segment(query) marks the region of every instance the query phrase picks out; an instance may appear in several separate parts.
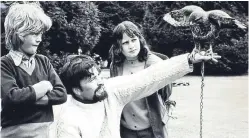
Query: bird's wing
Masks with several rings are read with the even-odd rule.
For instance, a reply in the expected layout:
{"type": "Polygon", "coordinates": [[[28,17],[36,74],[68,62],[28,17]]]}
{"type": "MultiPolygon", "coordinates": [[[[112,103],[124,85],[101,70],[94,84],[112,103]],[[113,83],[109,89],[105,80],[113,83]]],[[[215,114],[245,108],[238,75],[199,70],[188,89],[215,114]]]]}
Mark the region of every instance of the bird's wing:
{"type": "Polygon", "coordinates": [[[170,24],[176,27],[189,27],[189,18],[193,12],[204,12],[204,11],[201,7],[193,5],[189,5],[184,7],[183,8],[178,10],[174,10],[166,14],[165,15],[163,19],[170,24]]]}
{"type": "Polygon", "coordinates": [[[207,13],[208,13],[210,17],[215,18],[233,18],[225,12],[221,10],[210,10],[212,11],[207,11],[207,13]]]}
{"type": "Polygon", "coordinates": [[[184,27],[189,25],[183,22],[184,18],[183,12],[182,14],[180,10],[175,10],[173,11],[172,11],[164,15],[163,20],[176,27],[184,27]]]}
{"type": "Polygon", "coordinates": [[[247,28],[246,25],[240,22],[234,18],[233,18],[225,12],[220,10],[210,10],[212,11],[208,11],[208,15],[210,22],[211,22],[219,26],[220,28],[223,24],[224,28],[236,28],[245,29],[247,28]]]}
{"type": "Polygon", "coordinates": [[[226,25],[229,21],[230,23],[233,19],[233,18],[223,11],[219,10],[212,10],[207,12],[208,14],[209,21],[215,25],[219,26],[220,28],[221,26],[221,25],[225,23],[226,25]]]}

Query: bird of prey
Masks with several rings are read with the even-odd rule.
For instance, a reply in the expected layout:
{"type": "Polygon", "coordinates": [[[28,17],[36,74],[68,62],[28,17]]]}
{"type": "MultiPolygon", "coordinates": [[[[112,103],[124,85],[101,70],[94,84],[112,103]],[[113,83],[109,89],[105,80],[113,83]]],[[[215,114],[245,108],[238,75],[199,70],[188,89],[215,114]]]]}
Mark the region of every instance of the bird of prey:
{"type": "Polygon", "coordinates": [[[216,10],[206,11],[201,8],[201,7],[193,5],[189,5],[189,6],[182,7],[184,8],[178,10],[174,10],[164,15],[163,19],[170,24],[176,27],[184,27],[190,28],[191,31],[194,39],[195,47],[196,48],[200,50],[201,48],[201,42],[205,41],[209,43],[209,49],[212,53],[212,46],[214,45],[214,41],[219,35],[219,33],[222,29],[227,28],[234,29],[238,29],[246,34],[247,30],[247,26],[244,24],[235,19],[230,16],[225,12],[220,10],[216,10]]]}

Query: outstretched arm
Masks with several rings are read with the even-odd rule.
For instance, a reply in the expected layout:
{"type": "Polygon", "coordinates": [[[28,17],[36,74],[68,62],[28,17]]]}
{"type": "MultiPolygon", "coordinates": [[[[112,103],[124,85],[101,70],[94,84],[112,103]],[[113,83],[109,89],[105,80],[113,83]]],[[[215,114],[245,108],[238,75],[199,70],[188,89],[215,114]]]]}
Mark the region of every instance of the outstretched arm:
{"type": "Polygon", "coordinates": [[[168,84],[180,78],[188,73],[193,71],[193,67],[192,63],[197,63],[203,61],[209,61],[218,62],[217,59],[222,58],[217,53],[213,53],[209,51],[206,52],[202,51],[201,52],[194,48],[191,54],[185,54],[178,56],[172,58],[168,60],[161,61],[155,64],[140,72],[131,75],[115,77],[107,80],[105,84],[107,91],[111,93],[112,92],[120,103],[124,105],[131,101],[137,100],[150,95],[156,91],[162,88],[168,84]]]}
{"type": "Polygon", "coordinates": [[[125,105],[126,104],[131,101],[137,100],[150,95],[162,88],[168,84],[180,78],[188,73],[193,71],[193,67],[189,65],[188,60],[188,54],[184,54],[170,59],[169,60],[161,61],[155,64],[140,72],[131,75],[123,76],[116,77],[108,79],[105,83],[106,88],[108,91],[112,91],[120,103],[125,105]]]}

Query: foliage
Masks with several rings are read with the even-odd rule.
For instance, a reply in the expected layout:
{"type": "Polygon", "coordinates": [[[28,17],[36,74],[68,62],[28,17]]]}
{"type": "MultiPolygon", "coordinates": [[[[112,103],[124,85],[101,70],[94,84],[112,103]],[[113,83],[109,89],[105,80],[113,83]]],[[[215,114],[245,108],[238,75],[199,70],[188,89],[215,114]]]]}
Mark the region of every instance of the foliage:
{"type": "MultiPolygon", "coordinates": [[[[152,2],[148,3],[146,13],[144,17],[144,24],[146,35],[148,39],[150,44],[154,44],[153,45],[152,49],[156,51],[160,51],[168,56],[179,55],[179,53],[183,53],[190,52],[194,45],[193,39],[191,33],[189,29],[182,29],[176,28],[166,23],[162,19],[163,15],[168,12],[177,9],[179,9],[187,5],[197,5],[202,7],[206,10],[220,9],[226,12],[241,22],[246,23],[248,19],[247,13],[244,12],[249,8],[239,2],[171,2],[173,3],[165,2],[160,3],[156,2],[152,2]],[[230,10],[233,9],[233,12],[230,10]]],[[[216,46],[213,48],[215,52],[219,53],[222,57],[219,63],[215,64],[207,64],[206,68],[206,74],[242,74],[248,72],[248,59],[247,50],[248,44],[247,40],[248,36],[242,33],[237,30],[230,30],[228,29],[221,32],[219,38],[216,42],[216,46]],[[238,39],[236,40],[232,38],[238,39]]],[[[194,73],[195,74],[199,73],[198,65],[194,73]]]]}
{"type": "MultiPolygon", "coordinates": [[[[108,57],[108,52],[112,43],[111,35],[114,28],[117,24],[125,20],[129,20],[135,23],[143,32],[148,43],[153,51],[159,52],[165,54],[170,57],[189,52],[193,49],[194,42],[190,30],[186,29],[179,29],[172,26],[163,21],[162,18],[164,14],[176,9],[179,9],[187,5],[196,5],[201,7],[205,10],[221,9],[236,19],[248,25],[248,2],[244,1],[154,1],[96,1],[92,2],[78,1],[39,1],[44,10],[53,19],[53,26],[45,35],[38,52],[48,56],[58,72],[61,61],[67,53],[76,53],[78,48],[81,47],[84,53],[90,52],[99,54],[105,61],[108,57]]],[[[247,73],[248,69],[248,33],[244,36],[235,30],[226,30],[221,33],[216,45],[213,50],[222,56],[219,63],[205,63],[205,73],[214,75],[221,74],[240,74],[247,73]],[[238,40],[233,39],[234,37],[238,40]]],[[[6,12],[11,2],[1,2],[1,27],[3,28],[4,18],[6,16],[6,12]],[[7,8],[2,7],[3,3],[7,8]]],[[[2,49],[1,54],[6,54],[7,52],[4,48],[4,29],[1,29],[1,45],[2,49]]],[[[196,65],[194,74],[199,74],[200,72],[199,65],[196,65]]]]}
{"type": "MultiPolygon", "coordinates": [[[[111,46],[112,42],[111,37],[113,28],[123,21],[127,20],[131,21],[135,23],[141,23],[144,12],[143,6],[145,2],[135,1],[137,2],[126,1],[128,2],[116,1],[96,1],[95,3],[98,7],[100,13],[99,14],[100,21],[102,28],[102,34],[100,38],[100,41],[93,50],[95,52],[100,54],[103,58],[103,59],[107,59],[108,57],[108,52],[111,46]]],[[[138,24],[138,26],[142,26],[140,25],[138,24]]]]}
{"type": "MultiPolygon", "coordinates": [[[[147,41],[151,46],[151,50],[165,54],[170,57],[178,55],[183,53],[190,52],[193,48],[194,44],[193,39],[191,33],[189,29],[179,29],[172,26],[163,21],[162,18],[164,14],[170,11],[181,8],[187,5],[196,5],[201,7],[205,10],[211,10],[218,9],[222,10],[226,12],[231,16],[240,21],[244,23],[248,23],[248,2],[222,1],[213,2],[205,1],[184,1],[178,2],[168,1],[144,2],[96,2],[101,14],[100,18],[103,18],[104,20],[101,24],[105,30],[105,34],[101,35],[100,41],[94,50],[99,52],[101,56],[106,56],[111,45],[111,33],[113,28],[119,23],[125,20],[129,20],[134,22],[138,24],[138,26],[142,28],[147,41]],[[137,13],[133,12],[136,8],[137,13]]],[[[207,63],[206,68],[206,74],[242,74],[248,72],[248,59],[247,50],[248,44],[247,40],[248,36],[245,36],[236,30],[225,30],[220,33],[219,39],[217,39],[216,46],[214,47],[214,51],[222,55],[222,58],[218,64],[211,64],[207,63]],[[237,41],[232,38],[237,38],[237,41]]],[[[199,65],[197,65],[194,74],[199,74],[200,72],[199,65]]]]}
{"type": "Polygon", "coordinates": [[[67,1],[63,2],[49,2],[40,2],[44,9],[47,13],[53,20],[53,26],[50,30],[47,35],[50,43],[49,46],[52,52],[64,51],[71,52],[76,52],[79,47],[81,47],[84,54],[85,52],[91,51],[98,42],[100,34],[101,27],[99,23],[98,10],[96,6],[91,2],[84,2],[77,1],[71,2],[67,1]],[[53,37],[51,40],[51,36],[53,37]]]}
{"type": "MultiPolygon", "coordinates": [[[[71,1],[73,2],[65,1],[59,1],[55,2],[51,1],[39,1],[46,14],[52,18],[53,24],[51,28],[45,35],[41,44],[39,51],[41,53],[45,53],[44,49],[49,49],[53,53],[60,53],[60,51],[71,52],[77,52],[78,47],[82,47],[83,53],[87,53],[87,52],[92,50],[94,46],[98,43],[100,35],[101,27],[99,22],[99,18],[97,6],[93,2],[77,1],[71,1]]],[[[4,2],[7,7],[12,3],[8,2],[4,2]]],[[[5,10],[3,14],[0,15],[6,17],[6,11],[5,10]]],[[[3,28],[4,21],[1,21],[1,27],[3,28]]],[[[6,45],[2,43],[1,46],[6,45]]]]}
{"type": "Polygon", "coordinates": [[[57,53],[53,53],[53,54],[49,51],[47,49],[46,54],[50,60],[50,61],[54,68],[57,73],[60,74],[62,68],[67,61],[67,57],[71,54],[67,52],[68,53],[66,53],[62,51],[58,54],[57,53]]]}

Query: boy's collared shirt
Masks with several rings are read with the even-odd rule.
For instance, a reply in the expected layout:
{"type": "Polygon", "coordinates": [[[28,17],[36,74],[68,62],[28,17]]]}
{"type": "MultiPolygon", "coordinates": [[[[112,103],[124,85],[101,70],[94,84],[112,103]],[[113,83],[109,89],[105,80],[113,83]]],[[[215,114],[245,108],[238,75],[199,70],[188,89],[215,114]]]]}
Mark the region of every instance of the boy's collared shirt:
{"type": "Polygon", "coordinates": [[[15,65],[20,67],[30,75],[31,75],[35,67],[35,62],[34,58],[35,54],[30,57],[28,57],[24,54],[22,52],[11,50],[9,53],[9,54],[14,62],[15,65]]]}

